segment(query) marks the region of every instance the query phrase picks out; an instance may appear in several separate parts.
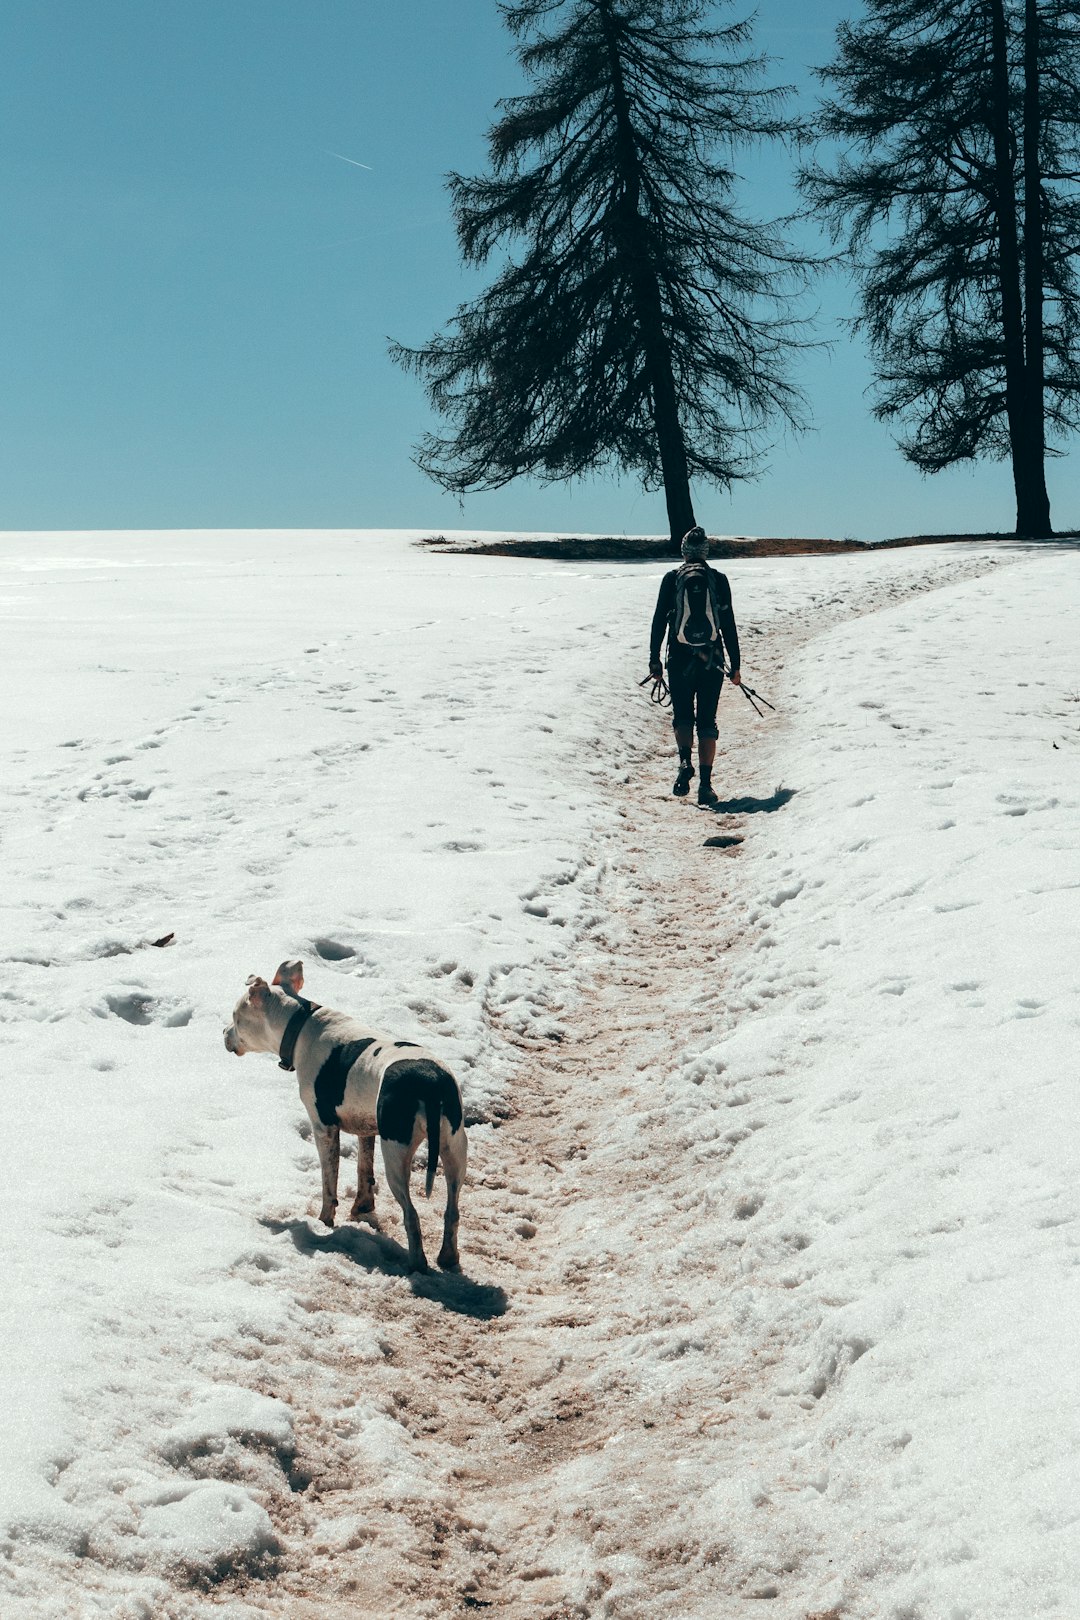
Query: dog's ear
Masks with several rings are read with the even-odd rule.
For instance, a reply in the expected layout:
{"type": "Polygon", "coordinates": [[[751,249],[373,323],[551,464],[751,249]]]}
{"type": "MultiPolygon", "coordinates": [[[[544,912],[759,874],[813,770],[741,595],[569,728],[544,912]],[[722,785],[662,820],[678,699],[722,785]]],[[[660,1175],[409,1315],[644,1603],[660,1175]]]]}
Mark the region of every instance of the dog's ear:
{"type": "Polygon", "coordinates": [[[303,964],[298,960],[284,961],[279,967],[272,982],[286,990],[289,994],[298,995],[304,983],[303,964]]]}
{"type": "Polygon", "coordinates": [[[265,1002],[269,987],[264,979],[257,975],[250,975],[247,980],[249,1000],[258,1003],[265,1002]]]}

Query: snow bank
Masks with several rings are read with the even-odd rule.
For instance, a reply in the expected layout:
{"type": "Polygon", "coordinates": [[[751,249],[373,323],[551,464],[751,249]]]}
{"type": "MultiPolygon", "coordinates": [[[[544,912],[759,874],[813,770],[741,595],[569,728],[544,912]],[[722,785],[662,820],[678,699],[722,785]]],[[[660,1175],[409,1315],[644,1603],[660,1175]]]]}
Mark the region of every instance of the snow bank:
{"type": "Polygon", "coordinates": [[[145,1562],[168,1573],[179,1572],[219,1579],[229,1573],[258,1566],[279,1549],[268,1514],[242,1489],[218,1483],[207,1482],[161,1486],[142,1494],[138,1539],[146,1548],[145,1562]]]}
{"type": "Polygon", "coordinates": [[[718,1094],[748,1126],[723,1176],[731,1205],[717,1237],[738,1245],[743,1281],[724,1307],[745,1341],[783,1342],[776,1368],[762,1377],[763,1433],[753,1469],[712,1486],[695,1511],[729,1534],[747,1595],[790,1592],[793,1570],[814,1571],[813,1601],[844,1614],[979,1620],[1071,1612],[1080,1583],[1075,1349],[1080,1340],[1080,1124],[1076,1110],[1080,972],[1073,949],[1080,886],[1080,676],[1071,624],[1080,596],[1077,554],[1064,548],[823,635],[803,650],[783,778],[797,796],[749,840],[740,867],[742,941],[724,988],[727,1030],[682,1071],[681,1082],[718,1094]]]}
{"type": "MultiPolygon", "coordinates": [[[[596,716],[581,698],[581,657],[601,682],[611,653],[632,669],[640,635],[619,646],[641,605],[626,599],[619,574],[435,557],[414,548],[412,533],[169,535],[15,535],[0,540],[6,718],[0,813],[7,878],[0,917],[0,1037],[7,1075],[0,1106],[7,1172],[0,1186],[3,1372],[0,1609],[23,1597],[36,1616],[40,1561],[85,1555],[84,1584],[176,1563],[209,1577],[267,1554],[266,1509],[289,1492],[288,1391],[267,1385],[262,1349],[318,1330],[299,1302],[305,1269],[332,1264],[332,1255],[298,1259],[295,1228],[317,1210],[317,1161],[292,1075],[225,1054],[221,1033],[248,974],[300,955],[315,997],[440,1048],[462,1078],[470,1120],[501,1117],[508,1069],[491,1037],[492,1022],[548,1036],[561,1016],[537,966],[566,950],[589,887],[581,853],[603,808],[597,795],[560,786],[563,761],[595,746],[596,716]],[[222,1396],[246,1367],[253,1388],[222,1396]],[[546,879],[558,898],[536,900],[546,879]]],[[[372,1409],[363,1420],[372,1467],[399,1475],[391,1490],[428,1489],[401,1432],[372,1409]]],[[[360,1316],[340,1353],[381,1361],[385,1352],[360,1316]]]]}
{"type": "Polygon", "coordinates": [[[218,1389],[201,1400],[182,1422],[164,1435],[159,1448],[163,1456],[174,1465],[186,1464],[199,1457],[223,1452],[231,1441],[265,1447],[286,1458],[294,1451],[293,1417],[287,1405],[242,1387],[218,1389]]]}

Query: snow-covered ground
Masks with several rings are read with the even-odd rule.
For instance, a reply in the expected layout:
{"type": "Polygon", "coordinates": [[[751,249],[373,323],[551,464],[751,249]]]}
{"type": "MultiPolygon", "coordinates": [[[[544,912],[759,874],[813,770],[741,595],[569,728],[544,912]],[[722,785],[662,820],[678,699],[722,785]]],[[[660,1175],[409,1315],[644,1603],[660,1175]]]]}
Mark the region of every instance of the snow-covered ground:
{"type": "Polygon", "coordinates": [[[725,693],[718,820],[669,798],[668,722],[636,690],[659,567],[436,556],[402,534],[5,535],[0,541],[4,689],[0,1022],[4,1052],[0,1331],[0,1614],[24,1617],[380,1613],[725,1617],[766,1596],[775,1615],[967,1620],[1075,1614],[1080,1581],[1075,1347],[1080,1340],[1077,1078],[1080,749],[1079,557],[1070,547],[947,548],[729,564],[748,676],[781,710],[764,723],[725,693]],[[473,1167],[461,1228],[465,1279],[409,1284],[383,1188],[384,1238],[356,1228],[328,1237],[315,1219],[318,1172],[293,1079],[267,1059],[227,1057],[220,1032],[246,976],[302,955],[312,996],[438,1044],[463,1078],[473,1167]],[[705,835],[738,832],[743,845],[703,850],[705,835]]]}

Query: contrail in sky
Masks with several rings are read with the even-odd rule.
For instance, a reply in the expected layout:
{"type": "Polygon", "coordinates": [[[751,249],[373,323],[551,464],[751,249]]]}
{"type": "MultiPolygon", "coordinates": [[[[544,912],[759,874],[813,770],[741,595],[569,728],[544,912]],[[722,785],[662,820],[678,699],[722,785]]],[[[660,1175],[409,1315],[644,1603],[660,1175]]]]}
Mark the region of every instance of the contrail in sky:
{"type": "Polygon", "coordinates": [[[372,166],[366,164],[350,158],[342,154],[327,149],[326,154],[352,165],[368,171],[372,171],[372,166]]]}

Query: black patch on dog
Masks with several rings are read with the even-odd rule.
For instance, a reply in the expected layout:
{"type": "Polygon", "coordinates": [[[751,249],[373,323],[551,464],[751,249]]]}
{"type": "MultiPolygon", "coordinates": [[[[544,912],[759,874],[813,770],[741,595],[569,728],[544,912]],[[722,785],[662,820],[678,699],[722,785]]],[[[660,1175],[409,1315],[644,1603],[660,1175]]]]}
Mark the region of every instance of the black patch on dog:
{"type": "Polygon", "coordinates": [[[418,1043],[403,1040],[393,1042],[395,1048],[418,1048],[418,1043]]]}
{"type": "Polygon", "coordinates": [[[426,1110],[429,1099],[436,1101],[454,1133],[461,1127],[462,1109],[457,1084],[449,1071],[429,1058],[400,1059],[388,1065],[383,1075],[377,1106],[377,1123],[380,1136],[404,1144],[411,1142],[417,1113],[426,1110]]]}
{"type": "Polygon", "coordinates": [[[344,1044],[334,1048],[319,1070],[314,1086],[316,1106],[319,1118],[323,1125],[331,1127],[339,1124],[337,1111],[343,1100],[349,1071],[358,1058],[375,1041],[372,1036],[344,1044]]]}

